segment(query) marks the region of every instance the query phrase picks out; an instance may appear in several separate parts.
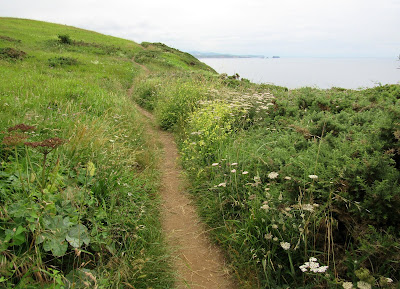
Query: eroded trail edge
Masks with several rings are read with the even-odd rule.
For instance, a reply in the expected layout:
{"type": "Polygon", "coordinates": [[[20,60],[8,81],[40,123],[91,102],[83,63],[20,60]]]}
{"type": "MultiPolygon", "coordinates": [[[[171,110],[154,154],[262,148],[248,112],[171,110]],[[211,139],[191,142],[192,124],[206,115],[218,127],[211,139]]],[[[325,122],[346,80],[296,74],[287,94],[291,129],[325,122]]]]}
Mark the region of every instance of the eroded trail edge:
{"type": "Polygon", "coordinates": [[[163,157],[159,167],[162,173],[162,184],[160,193],[162,198],[163,204],[162,212],[163,220],[163,227],[169,245],[174,257],[174,262],[177,273],[177,277],[176,288],[205,288],[210,289],[219,288],[223,289],[236,288],[230,277],[222,255],[219,249],[211,243],[207,236],[204,225],[201,222],[190,199],[184,191],[183,181],[180,176],[181,170],[177,162],[178,158],[178,151],[172,134],[161,130],[155,127],[153,115],[139,107],[138,111],[147,118],[146,127],[147,133],[160,142],[163,147],[163,157]]]}

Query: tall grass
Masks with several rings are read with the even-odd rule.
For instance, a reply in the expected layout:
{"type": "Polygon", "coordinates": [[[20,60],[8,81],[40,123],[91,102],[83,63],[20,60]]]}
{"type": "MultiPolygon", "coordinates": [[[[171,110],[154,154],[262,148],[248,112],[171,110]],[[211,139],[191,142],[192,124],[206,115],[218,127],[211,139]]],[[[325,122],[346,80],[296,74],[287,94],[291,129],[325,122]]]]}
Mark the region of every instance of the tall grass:
{"type": "Polygon", "coordinates": [[[18,286],[22,288],[40,287],[59,288],[69,287],[80,288],[89,286],[93,288],[167,288],[171,286],[172,280],[168,256],[163,243],[158,211],[159,201],[157,194],[158,176],[154,169],[156,157],[148,148],[139,116],[126,93],[134,78],[141,73],[131,61],[132,56],[143,48],[135,43],[69,27],[34,21],[2,18],[0,24],[0,47],[13,47],[27,53],[23,60],[0,59],[0,104],[1,108],[0,123],[1,138],[0,151],[0,259],[0,284],[7,287],[18,286]],[[61,43],[58,37],[67,33],[73,43],[61,43]],[[18,124],[27,124],[33,129],[24,131],[18,124]],[[18,40],[13,43],[7,37],[18,40]],[[74,59],[68,63],[63,59],[74,59]]]}

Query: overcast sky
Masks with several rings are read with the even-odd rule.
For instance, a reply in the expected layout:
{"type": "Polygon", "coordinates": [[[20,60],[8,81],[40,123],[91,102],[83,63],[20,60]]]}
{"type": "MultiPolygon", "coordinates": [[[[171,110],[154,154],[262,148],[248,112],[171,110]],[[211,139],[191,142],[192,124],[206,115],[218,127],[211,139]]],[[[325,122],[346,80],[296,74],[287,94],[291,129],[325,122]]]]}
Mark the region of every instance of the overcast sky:
{"type": "Polygon", "coordinates": [[[184,51],[195,51],[240,54],[259,54],[267,56],[277,55],[284,56],[298,56],[391,57],[396,58],[400,53],[400,0],[204,0],[200,1],[180,0],[0,0],[0,16],[35,19],[79,27],[140,42],[144,41],[161,42],[184,51]]]}

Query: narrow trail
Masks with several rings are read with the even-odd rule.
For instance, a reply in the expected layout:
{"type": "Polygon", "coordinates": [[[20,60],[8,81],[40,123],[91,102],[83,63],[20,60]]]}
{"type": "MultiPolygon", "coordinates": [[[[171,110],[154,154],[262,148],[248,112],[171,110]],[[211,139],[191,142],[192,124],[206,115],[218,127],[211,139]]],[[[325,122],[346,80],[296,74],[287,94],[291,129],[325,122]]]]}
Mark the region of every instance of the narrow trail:
{"type": "Polygon", "coordinates": [[[211,243],[191,201],[184,191],[183,181],[180,176],[182,172],[177,163],[178,155],[177,148],[172,134],[161,130],[155,127],[153,115],[138,106],[138,111],[148,119],[146,126],[147,133],[161,143],[164,151],[163,158],[159,167],[162,173],[162,184],[160,193],[163,201],[162,215],[163,229],[167,238],[167,241],[174,257],[174,261],[177,273],[177,279],[176,288],[190,288],[225,289],[236,288],[230,278],[222,255],[219,249],[211,243]]]}
{"type": "MultiPolygon", "coordinates": [[[[223,256],[218,247],[212,244],[208,237],[204,226],[201,222],[196,212],[194,205],[188,196],[184,191],[184,182],[181,176],[181,169],[177,163],[178,157],[178,151],[172,134],[157,128],[152,114],[138,106],[137,109],[146,119],[145,126],[146,133],[150,136],[155,143],[161,143],[163,150],[163,156],[158,168],[162,173],[162,184],[160,193],[162,200],[162,220],[163,228],[171,252],[174,257],[174,264],[177,274],[175,288],[181,289],[185,288],[198,289],[230,289],[236,288],[229,275],[223,256]]],[[[131,87],[128,93],[133,92],[131,87]]]]}

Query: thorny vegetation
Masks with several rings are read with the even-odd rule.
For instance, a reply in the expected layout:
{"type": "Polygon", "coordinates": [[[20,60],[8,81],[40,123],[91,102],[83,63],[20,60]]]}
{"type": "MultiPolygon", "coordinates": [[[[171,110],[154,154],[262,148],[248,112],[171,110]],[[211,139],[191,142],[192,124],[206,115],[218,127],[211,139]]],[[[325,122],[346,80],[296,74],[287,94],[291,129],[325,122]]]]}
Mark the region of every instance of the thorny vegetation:
{"type": "Polygon", "coordinates": [[[212,229],[216,241],[223,246],[234,265],[233,270],[243,287],[272,288],[396,288],[399,281],[400,247],[399,241],[400,199],[400,85],[389,85],[358,91],[339,89],[322,90],[307,88],[294,90],[268,85],[252,85],[236,76],[217,79],[206,76],[186,78],[176,74],[167,81],[158,74],[138,85],[136,93],[139,103],[155,111],[161,126],[175,131],[179,139],[182,161],[192,183],[192,192],[198,203],[204,219],[212,229]]]}

